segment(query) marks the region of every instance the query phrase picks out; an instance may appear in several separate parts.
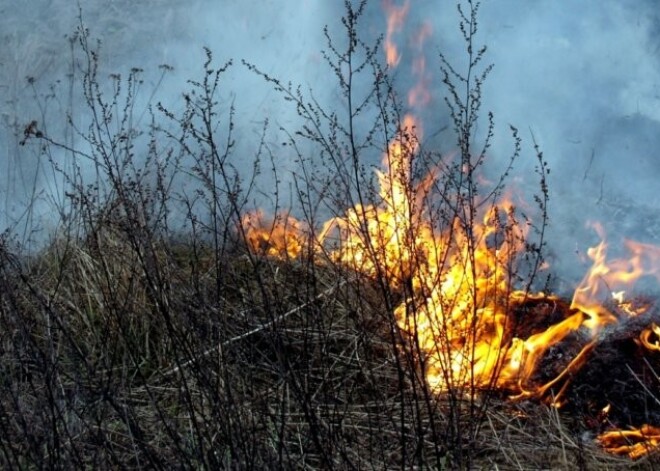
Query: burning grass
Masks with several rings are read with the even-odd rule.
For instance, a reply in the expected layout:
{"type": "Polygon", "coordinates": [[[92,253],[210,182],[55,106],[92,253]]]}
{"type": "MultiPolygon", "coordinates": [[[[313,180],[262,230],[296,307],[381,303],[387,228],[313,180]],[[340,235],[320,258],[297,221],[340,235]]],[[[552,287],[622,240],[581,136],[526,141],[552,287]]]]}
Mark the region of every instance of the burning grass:
{"type": "MultiPolygon", "coordinates": [[[[658,452],[658,427],[649,424],[660,423],[659,330],[660,315],[652,298],[626,298],[625,293],[640,277],[657,276],[657,248],[627,241],[630,254],[628,258],[608,260],[605,241],[588,251],[594,264],[577,289],[571,302],[543,293],[534,294],[515,290],[508,284],[513,278],[506,274],[518,252],[503,245],[489,245],[487,235],[506,230],[515,235],[507,241],[521,241],[523,236],[506,226],[489,226],[494,217],[484,217],[484,226],[470,226],[483,245],[473,249],[469,258],[459,250],[456,257],[450,243],[435,238],[430,227],[419,222],[413,239],[407,239],[408,224],[415,224],[421,212],[413,214],[397,213],[397,208],[410,208],[406,200],[412,193],[393,198],[390,190],[398,184],[388,184],[382,194],[382,207],[347,211],[346,220],[330,221],[348,232],[343,237],[349,242],[328,257],[372,279],[387,279],[390,289],[403,295],[393,306],[392,313],[402,337],[394,344],[408,351],[434,396],[455,395],[457,388],[462,401],[474,401],[473,391],[488,395],[496,391],[517,401],[531,399],[551,404],[580,418],[573,426],[574,434],[581,430],[609,452],[635,459],[658,452]],[[430,257],[429,247],[446,252],[430,257]],[[438,259],[452,261],[447,265],[434,265],[438,259]],[[389,220],[406,222],[389,225],[389,220]]],[[[461,227],[449,234],[461,241],[457,247],[470,247],[462,237],[461,227]]],[[[323,245],[325,241],[307,238],[308,243],[323,245]]],[[[508,210],[509,221],[516,221],[512,210],[508,210]]],[[[278,233],[277,242],[289,240],[278,233]]],[[[301,232],[293,240],[304,240],[301,232]]]]}
{"type": "MultiPolygon", "coordinates": [[[[660,249],[627,240],[628,258],[608,259],[603,228],[593,225],[604,241],[587,251],[594,264],[577,287],[570,303],[543,292],[531,293],[531,282],[518,275],[526,269],[532,279],[544,265],[540,253],[529,243],[526,229],[511,202],[500,200],[497,188],[485,199],[463,196],[463,185],[444,187],[442,212],[448,219],[433,220],[428,190],[440,177],[452,182],[466,180],[469,194],[477,195],[472,156],[463,157],[459,166],[442,168],[416,184],[409,171],[418,152],[414,121],[408,116],[384,156],[384,171],[378,171],[379,202],[368,205],[357,204],[325,223],[318,236],[291,217],[275,217],[275,224],[259,227],[251,223],[251,218],[243,218],[243,230],[253,251],[272,257],[295,257],[302,252],[322,254],[328,261],[360,274],[382,286],[395,326],[394,348],[405,350],[414,375],[421,374],[421,390],[428,396],[448,395],[455,400],[454,413],[461,417],[462,400],[472,404],[469,414],[474,441],[485,410],[474,404],[496,391],[518,400],[533,399],[577,412],[584,420],[583,428],[599,434],[598,441],[609,452],[638,458],[657,451],[658,429],[647,422],[660,423],[659,409],[660,385],[657,372],[660,317],[652,301],[626,298],[626,294],[641,277],[654,277],[660,281],[660,249]],[[339,244],[329,245],[327,235],[336,230],[339,244]],[[614,387],[602,381],[604,377],[610,378],[614,387]],[[532,266],[520,264],[521,258],[532,266]]],[[[545,165],[540,158],[541,188],[545,188],[545,165]]],[[[453,432],[465,429],[458,424],[453,432]]]]}
{"type": "MultiPolygon", "coordinates": [[[[2,253],[0,321],[2,325],[2,436],[0,440],[3,466],[86,466],[167,467],[174,466],[322,468],[436,466],[439,462],[451,468],[447,422],[456,418],[452,409],[457,406],[444,393],[423,398],[413,358],[392,350],[391,335],[396,326],[375,285],[368,279],[334,266],[256,258],[239,248],[221,261],[226,278],[218,299],[211,269],[214,255],[206,246],[194,250],[182,243],[159,242],[155,270],[168,274],[170,282],[157,297],[145,273],[135,266],[136,252],[117,232],[102,229],[96,240],[53,245],[36,257],[19,263],[7,250],[2,253]]],[[[534,402],[494,401],[489,408],[473,461],[475,469],[569,469],[578,459],[588,467],[600,469],[629,468],[630,460],[612,457],[596,446],[593,433],[580,418],[534,402]]],[[[569,306],[558,301],[530,300],[528,309],[542,314],[569,306]]],[[[650,469],[658,462],[651,456],[635,464],[640,469],[650,469]]],[[[586,378],[573,384],[599,386],[586,378]]],[[[457,404],[462,408],[472,407],[467,399],[457,404]]]]}
{"type": "MultiPolygon", "coordinates": [[[[477,3],[460,10],[460,28],[470,55],[467,74],[459,73],[441,55],[449,112],[457,137],[457,151],[445,157],[422,148],[422,126],[412,114],[404,114],[377,49],[359,40],[357,25],[367,2],[345,3],[346,50],[328,37],[327,63],[339,82],[346,116],[322,109],[317,101],[246,64],[294,104],[305,125],[288,139],[301,167],[294,181],[304,222],[287,213],[247,212],[267,144],[262,137],[251,180],[233,167],[232,108],[222,137],[217,89],[230,63],[215,69],[208,49],[202,80],[192,82],[181,115],[156,107],[177,131],[152,123],[143,162],[137,162],[133,113],[140,76],[137,68],[129,76],[126,97],[118,86],[109,100],[104,96],[85,28],[77,36],[89,69],[83,72],[83,96],[94,120],[76,134],[93,149],[84,153],[31,128],[22,143],[39,138],[41,150],[68,184],[61,231],[42,252],[19,258],[5,242],[0,253],[0,398],[0,458],[4,467],[251,468],[349,469],[426,468],[551,469],[629,467],[652,468],[657,462],[660,386],[658,360],[660,325],[654,299],[639,301],[629,293],[631,281],[660,276],[660,249],[628,241],[629,257],[609,258],[605,241],[587,252],[594,264],[568,301],[551,294],[538,279],[548,267],[542,258],[548,211],[547,163],[535,145],[538,182],[535,224],[505,190],[505,180],[523,149],[517,131],[512,127],[513,151],[504,173],[490,181],[483,172],[494,131],[493,115],[489,114],[482,148],[474,148],[483,85],[491,66],[477,71],[486,49],[475,47],[477,3]],[[54,148],[73,156],[73,174],[67,176],[49,152],[54,148]],[[297,139],[314,143],[323,157],[320,165],[300,153],[297,139]],[[94,185],[83,179],[77,158],[94,163],[100,175],[94,185]],[[367,69],[372,88],[359,100],[353,81],[367,69]],[[383,165],[370,174],[363,162],[377,152],[383,165]],[[179,177],[191,182],[191,193],[172,191],[179,177]],[[186,230],[175,237],[172,227],[177,213],[186,230]],[[335,215],[317,226],[320,206],[335,215]],[[358,129],[366,117],[376,123],[361,136],[358,129]]],[[[421,106],[425,77],[424,61],[417,61],[417,83],[408,106],[421,106]]],[[[391,18],[384,46],[389,48],[403,18],[391,18]]],[[[277,164],[272,156],[275,208],[281,208],[277,164]]],[[[387,51],[388,68],[398,64],[398,55],[387,51]]],[[[386,5],[389,14],[405,16],[406,10],[386,5]]],[[[419,35],[419,50],[430,31],[419,35]]]]}

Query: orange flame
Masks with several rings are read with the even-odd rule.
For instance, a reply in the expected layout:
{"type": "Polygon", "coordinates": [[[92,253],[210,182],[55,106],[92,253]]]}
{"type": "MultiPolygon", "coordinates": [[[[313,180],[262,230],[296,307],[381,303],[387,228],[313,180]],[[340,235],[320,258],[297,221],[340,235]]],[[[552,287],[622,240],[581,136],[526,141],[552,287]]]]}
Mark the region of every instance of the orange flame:
{"type": "Polygon", "coordinates": [[[397,66],[401,57],[396,44],[393,39],[394,34],[400,32],[402,28],[410,6],[410,0],[406,0],[402,6],[398,7],[393,4],[392,0],[383,0],[383,7],[387,14],[387,30],[384,42],[384,47],[386,55],[386,61],[388,66],[393,67],[397,66]]]}
{"type": "Polygon", "coordinates": [[[639,338],[639,344],[651,351],[656,351],[660,352],[660,327],[655,323],[651,323],[651,325],[642,331],[639,338]]]}
{"type": "Polygon", "coordinates": [[[286,258],[294,258],[299,256],[306,245],[308,237],[301,222],[290,216],[278,215],[272,219],[266,218],[261,210],[246,215],[242,218],[241,225],[243,229],[245,239],[250,247],[258,253],[268,256],[286,258]]]}
{"type": "MultiPolygon", "coordinates": [[[[593,265],[575,292],[572,307],[585,313],[584,326],[590,329],[594,337],[606,325],[619,322],[621,316],[635,317],[642,314],[648,309],[648,305],[636,305],[625,298],[625,294],[643,277],[651,276],[660,282],[660,247],[627,240],[623,243],[629,253],[629,257],[607,260],[607,245],[603,228],[598,224],[592,224],[602,240],[600,244],[588,250],[588,255],[593,261],[593,265]],[[618,309],[616,314],[606,307],[609,294],[618,309]]],[[[599,443],[609,452],[637,459],[660,447],[660,427],[644,425],[637,429],[623,430],[611,430],[598,436],[599,443]]],[[[642,331],[636,342],[651,351],[660,351],[660,328],[653,323],[642,331]]]]}
{"type": "Polygon", "coordinates": [[[660,428],[646,424],[638,429],[630,430],[617,430],[605,432],[598,437],[598,441],[604,449],[611,453],[619,455],[626,455],[633,459],[637,459],[650,453],[660,447],[660,428]]]}
{"type": "Polygon", "coordinates": [[[623,243],[630,254],[630,257],[607,261],[607,245],[603,228],[599,223],[591,224],[602,240],[600,244],[589,249],[587,253],[594,263],[592,267],[574,294],[572,306],[588,315],[585,325],[595,334],[606,325],[617,322],[618,318],[605,307],[607,298],[612,297],[622,310],[632,316],[637,315],[641,312],[633,308],[625,299],[625,294],[642,276],[653,276],[660,282],[660,248],[650,245],[627,240],[623,243]]]}
{"type": "MultiPolygon", "coordinates": [[[[426,382],[437,391],[463,387],[497,388],[511,392],[514,398],[551,397],[555,406],[561,406],[573,374],[586,363],[603,327],[618,322],[621,315],[637,316],[646,308],[626,301],[625,294],[641,277],[651,275],[660,281],[660,248],[630,241],[624,244],[632,256],[608,261],[604,230],[599,224],[592,225],[603,241],[586,252],[594,264],[575,291],[567,317],[540,331],[516,336],[515,308],[528,300],[556,304],[557,297],[517,291],[514,282],[517,257],[524,251],[528,225],[517,222],[515,206],[507,199],[487,207],[479,222],[463,218],[460,204],[444,231],[426,214],[423,202],[436,175],[432,174],[419,183],[412,179],[412,165],[419,148],[421,126],[412,115],[405,115],[383,158],[383,169],[376,172],[379,188],[379,200],[373,204],[348,208],[345,213],[326,222],[316,238],[310,237],[309,227],[287,215],[268,220],[259,212],[245,217],[242,222],[247,241],[254,250],[269,256],[297,258],[304,250],[329,252],[329,258],[368,276],[380,279],[402,293],[404,300],[394,308],[394,316],[401,331],[423,360],[426,382]],[[537,379],[539,366],[549,350],[578,331],[588,337],[579,352],[556,375],[542,383],[537,379]],[[337,241],[328,251],[331,241],[337,241]]],[[[637,458],[660,444],[660,428],[645,425],[636,430],[606,432],[597,438],[607,451],[637,458]]],[[[391,68],[399,64],[400,56],[392,36],[400,31],[409,9],[409,0],[400,7],[394,6],[391,0],[382,0],[387,14],[386,59],[391,68]]],[[[408,95],[410,106],[424,105],[431,99],[426,87],[425,62],[421,56],[412,63],[419,81],[408,95]]],[[[660,351],[660,327],[653,323],[638,337],[638,343],[649,350],[660,351]]],[[[414,41],[420,52],[431,30],[425,26],[414,41]]]]}
{"type": "MultiPolygon", "coordinates": [[[[418,148],[415,118],[406,116],[397,137],[390,145],[384,157],[384,171],[378,172],[381,204],[349,208],[344,215],[327,221],[315,243],[319,249],[335,231],[341,244],[330,253],[330,258],[368,276],[381,277],[395,289],[412,290],[393,313],[401,330],[424,356],[426,381],[436,391],[468,386],[510,390],[516,398],[547,397],[551,387],[554,406],[560,407],[573,373],[585,364],[602,327],[619,321],[617,315],[639,315],[641,311],[625,300],[623,293],[642,276],[653,275],[660,279],[660,249],[631,241],[625,241],[632,257],[607,261],[607,243],[603,241],[587,251],[594,264],[576,290],[571,307],[573,314],[542,331],[525,338],[511,337],[511,309],[526,298],[555,302],[557,298],[540,294],[535,295],[513,290],[509,268],[524,244],[526,226],[519,224],[508,225],[509,234],[493,247],[488,241],[501,236],[499,221],[504,213],[513,221],[516,212],[509,200],[491,207],[469,235],[466,227],[457,223],[439,235],[416,202],[423,185],[414,186],[411,180],[410,162],[418,148]],[[540,385],[533,381],[540,362],[549,349],[580,329],[591,334],[591,339],[557,376],[540,385]],[[615,288],[617,314],[605,306],[615,288]]],[[[290,217],[278,217],[264,225],[263,215],[258,213],[243,221],[249,244],[268,255],[282,257],[297,257],[310,242],[301,223],[290,217]]],[[[612,430],[600,435],[597,440],[608,451],[637,458],[658,447],[660,440],[660,428],[645,425],[635,430],[612,430]]],[[[642,332],[637,341],[649,350],[660,351],[660,327],[654,323],[642,332]]],[[[602,227],[595,226],[603,238],[602,227]]]]}

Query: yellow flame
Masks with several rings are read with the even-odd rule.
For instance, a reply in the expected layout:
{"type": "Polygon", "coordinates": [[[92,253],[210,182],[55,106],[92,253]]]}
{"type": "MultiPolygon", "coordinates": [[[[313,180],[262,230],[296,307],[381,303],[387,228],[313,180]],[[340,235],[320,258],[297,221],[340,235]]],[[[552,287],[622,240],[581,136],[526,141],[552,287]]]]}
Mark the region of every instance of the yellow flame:
{"type": "Polygon", "coordinates": [[[265,217],[263,211],[257,211],[243,216],[241,223],[247,243],[252,249],[261,254],[274,257],[291,258],[298,257],[307,243],[308,237],[302,223],[293,217],[286,215],[279,215],[271,219],[265,217]]]}
{"type": "MultiPolygon", "coordinates": [[[[421,127],[412,115],[406,115],[383,157],[383,169],[376,172],[380,199],[372,204],[347,208],[344,214],[325,222],[317,237],[311,237],[307,226],[287,215],[268,219],[260,212],[245,217],[242,224],[248,243],[255,250],[270,256],[297,257],[305,250],[321,250],[333,260],[366,275],[384,281],[404,298],[393,313],[400,330],[423,362],[426,382],[437,391],[458,387],[499,388],[510,392],[514,398],[552,397],[553,405],[560,408],[573,374],[586,363],[602,328],[619,321],[619,316],[637,316],[646,309],[627,300],[625,294],[642,276],[653,275],[660,281],[660,248],[630,241],[625,244],[631,256],[623,259],[608,260],[604,230],[597,224],[592,225],[603,241],[586,251],[593,265],[574,292],[570,312],[545,330],[527,333],[525,338],[516,336],[517,324],[513,311],[527,301],[558,302],[554,296],[516,291],[513,280],[515,261],[525,247],[528,225],[517,223],[515,206],[507,199],[486,208],[479,221],[464,217],[472,208],[458,206],[447,228],[442,232],[426,213],[422,202],[436,175],[432,173],[425,180],[415,183],[412,177],[412,162],[419,149],[421,127]],[[578,353],[555,376],[541,384],[536,378],[540,364],[549,350],[577,331],[591,334],[578,353]],[[612,299],[617,310],[611,309],[612,299]]],[[[659,445],[660,428],[647,425],[635,430],[606,432],[598,438],[604,448],[614,453],[638,457],[659,445]]],[[[391,68],[398,64],[400,56],[392,36],[401,29],[410,5],[408,0],[399,8],[390,0],[383,0],[387,12],[386,59],[391,68]]],[[[428,96],[424,86],[425,64],[422,57],[413,64],[420,81],[408,96],[411,106],[426,104],[428,96]]],[[[637,342],[649,350],[660,351],[660,328],[654,323],[641,333],[637,342]]],[[[419,45],[423,43],[430,30],[419,33],[419,45]]],[[[607,415],[609,405],[602,412],[607,415]]]]}

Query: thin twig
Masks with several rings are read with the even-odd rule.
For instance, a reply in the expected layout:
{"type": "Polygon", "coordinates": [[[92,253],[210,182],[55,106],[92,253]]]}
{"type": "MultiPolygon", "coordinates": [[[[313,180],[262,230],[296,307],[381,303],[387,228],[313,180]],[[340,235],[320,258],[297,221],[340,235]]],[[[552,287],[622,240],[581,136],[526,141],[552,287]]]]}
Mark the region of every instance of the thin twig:
{"type": "MultiPolygon", "coordinates": [[[[654,395],[654,394],[648,387],[639,377],[629,365],[625,365],[634,378],[644,390],[654,401],[660,405],[660,399],[654,395]]],[[[651,370],[657,379],[657,374],[646,359],[644,360],[651,370]]]]}
{"type": "Polygon", "coordinates": [[[583,177],[583,182],[587,180],[588,175],[594,161],[595,155],[595,150],[596,149],[592,148],[591,152],[591,156],[588,165],[585,170],[583,177]]]}

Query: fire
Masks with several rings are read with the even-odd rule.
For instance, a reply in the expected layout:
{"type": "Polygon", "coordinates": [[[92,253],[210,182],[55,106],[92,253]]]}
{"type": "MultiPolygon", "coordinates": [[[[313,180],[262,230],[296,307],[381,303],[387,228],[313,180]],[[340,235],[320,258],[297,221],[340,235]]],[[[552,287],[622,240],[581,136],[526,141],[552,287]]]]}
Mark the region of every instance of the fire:
{"type": "Polygon", "coordinates": [[[417,79],[417,84],[408,92],[408,105],[413,108],[418,107],[424,107],[430,104],[432,97],[428,87],[430,79],[426,71],[426,59],[423,53],[424,47],[427,40],[432,35],[432,26],[428,23],[424,23],[415,36],[413,43],[417,53],[417,57],[413,60],[412,69],[412,73],[417,79]]]}
{"type": "Polygon", "coordinates": [[[411,335],[411,339],[427,354],[427,380],[431,386],[439,390],[471,384],[487,387],[493,379],[493,374],[501,365],[505,365],[498,379],[505,383],[516,376],[525,363],[522,352],[507,348],[506,330],[510,300],[521,293],[512,292],[507,264],[517,251],[518,238],[505,239],[497,249],[489,247],[486,241],[497,229],[493,222],[496,213],[513,211],[503,203],[502,207],[492,207],[482,223],[475,226],[473,234],[467,234],[465,228],[458,223],[450,230],[426,243],[436,249],[412,275],[412,284],[415,294],[406,302],[396,308],[394,314],[400,327],[411,335]]]}
{"type": "Polygon", "coordinates": [[[599,436],[598,440],[602,447],[611,453],[619,455],[626,455],[633,459],[637,459],[651,452],[660,447],[660,428],[646,424],[638,429],[630,430],[615,430],[604,433],[599,436]]]}
{"type": "Polygon", "coordinates": [[[384,171],[378,171],[377,176],[380,188],[381,205],[356,206],[347,210],[343,217],[334,218],[326,223],[322,231],[322,240],[335,230],[339,232],[337,239],[341,241],[341,247],[334,251],[331,258],[370,276],[377,276],[380,270],[384,270],[390,285],[397,287],[411,277],[417,260],[428,258],[433,246],[430,226],[422,219],[411,198],[410,165],[410,157],[418,150],[418,142],[416,133],[417,123],[412,116],[408,115],[404,117],[399,135],[390,145],[383,159],[384,171]]]}
{"type": "MultiPolygon", "coordinates": [[[[425,202],[431,185],[438,176],[433,172],[425,179],[416,182],[412,175],[412,164],[420,148],[421,126],[412,114],[403,117],[395,137],[384,152],[382,170],[376,171],[380,197],[370,204],[346,208],[345,213],[326,222],[313,238],[311,228],[287,215],[268,219],[260,212],[246,216],[242,222],[245,238],[254,250],[269,256],[296,258],[304,251],[322,253],[332,260],[367,276],[385,281],[404,298],[392,312],[400,330],[422,362],[427,383],[436,391],[467,387],[508,391],[515,399],[536,398],[551,400],[556,407],[564,405],[564,396],[573,376],[586,362],[604,328],[620,321],[621,316],[640,316],[647,308],[626,300],[626,294],[640,278],[653,275],[660,283],[660,248],[631,241],[624,242],[630,257],[610,260],[604,230],[599,224],[592,225],[603,241],[586,252],[594,264],[575,290],[570,308],[562,319],[535,331],[519,334],[520,320],[516,320],[515,310],[530,300],[550,304],[558,302],[558,298],[542,293],[536,294],[518,290],[515,281],[517,262],[525,249],[528,225],[520,223],[512,199],[478,202],[485,208],[477,221],[465,217],[474,201],[456,202],[448,223],[440,225],[429,216],[425,202]],[[549,350],[579,332],[586,340],[571,360],[553,378],[537,379],[539,366],[549,350]]],[[[644,425],[636,430],[610,430],[597,438],[605,450],[638,458],[660,445],[660,427],[644,425]]],[[[401,29],[409,8],[409,0],[400,8],[385,0],[383,4],[388,15],[385,48],[387,64],[394,68],[401,57],[391,37],[401,29]]],[[[413,65],[420,83],[408,94],[411,107],[428,103],[424,61],[418,58],[413,65]]],[[[660,352],[660,326],[652,324],[642,332],[637,341],[648,350],[660,352]]],[[[431,31],[424,28],[418,35],[419,50],[431,31]]],[[[609,405],[601,412],[607,417],[609,405]]]]}
{"type": "MultiPolygon", "coordinates": [[[[516,398],[552,398],[553,404],[560,407],[573,374],[585,364],[600,332],[605,326],[618,322],[621,315],[639,316],[648,306],[636,307],[625,298],[625,292],[641,277],[652,274],[658,278],[660,249],[629,241],[625,242],[632,255],[627,258],[608,260],[605,240],[587,252],[594,264],[575,291],[571,306],[572,315],[526,338],[513,336],[511,311],[525,300],[557,301],[553,296],[515,291],[512,282],[511,263],[524,247],[525,225],[515,223],[515,208],[509,200],[491,207],[468,235],[467,228],[457,222],[443,233],[438,232],[417,202],[426,185],[414,185],[411,179],[410,160],[418,149],[415,118],[406,116],[397,137],[390,145],[384,157],[384,170],[377,173],[380,186],[380,204],[350,207],[343,216],[334,218],[326,223],[314,243],[316,251],[326,246],[331,234],[342,243],[329,253],[331,259],[368,276],[386,280],[394,290],[408,291],[404,301],[394,309],[394,316],[401,330],[424,358],[426,381],[436,392],[458,387],[495,388],[508,391],[516,398]],[[538,367],[548,350],[579,330],[588,332],[591,338],[557,376],[542,384],[534,382],[538,367]],[[505,237],[500,234],[502,214],[512,222],[505,237]],[[618,310],[606,307],[608,298],[612,299],[618,310]],[[489,241],[497,237],[502,239],[493,246],[489,241]]],[[[310,242],[303,224],[289,216],[268,221],[259,213],[243,219],[247,239],[252,247],[270,256],[297,257],[310,242]]],[[[660,442],[660,427],[645,425],[635,430],[611,430],[598,436],[598,441],[610,452],[637,458],[656,448],[660,442]]],[[[660,326],[654,323],[640,333],[638,343],[649,350],[660,351],[660,326]]],[[[603,237],[602,227],[595,226],[603,237]]]]}
{"type": "MultiPolygon", "coordinates": [[[[513,290],[511,267],[526,240],[526,225],[517,224],[514,205],[508,200],[490,206],[479,222],[469,226],[461,222],[458,211],[450,227],[441,233],[425,215],[422,201],[429,179],[415,185],[411,176],[411,161],[418,150],[418,124],[409,114],[403,120],[398,134],[383,157],[384,170],[377,173],[380,190],[380,204],[350,207],[343,216],[331,219],[323,227],[317,240],[317,249],[326,246],[331,234],[341,243],[329,253],[331,259],[368,276],[384,278],[393,289],[408,290],[406,298],[393,312],[400,327],[425,356],[427,382],[438,391],[470,384],[480,387],[498,387],[529,396],[539,394],[543,389],[526,389],[525,382],[534,375],[536,365],[545,351],[581,325],[583,317],[578,313],[559,324],[526,339],[511,337],[510,312],[514,305],[533,295],[513,290]]],[[[302,224],[289,217],[278,218],[261,231],[250,221],[246,232],[251,246],[267,254],[295,256],[300,253],[306,238],[300,230],[302,224]]]]}
{"type": "Polygon", "coordinates": [[[618,322],[618,317],[607,309],[605,301],[609,295],[621,309],[631,316],[635,316],[643,313],[644,308],[637,308],[625,299],[625,293],[641,278],[647,276],[654,276],[660,282],[660,248],[650,245],[627,240],[623,244],[631,256],[607,261],[607,246],[604,230],[600,224],[595,223],[591,225],[603,241],[595,247],[590,248],[587,253],[593,262],[593,266],[575,292],[573,299],[573,307],[587,314],[588,318],[585,323],[595,335],[606,325],[618,322]]]}
{"type": "Polygon", "coordinates": [[[290,258],[297,258],[307,244],[307,232],[301,222],[289,215],[279,215],[272,219],[266,218],[261,210],[245,215],[242,219],[241,223],[246,241],[256,252],[273,257],[290,258]]]}
{"type": "Polygon", "coordinates": [[[386,54],[386,64],[391,67],[396,67],[400,60],[400,54],[396,44],[393,39],[394,34],[401,31],[410,6],[410,0],[406,0],[402,6],[398,7],[392,4],[392,0],[383,0],[383,6],[387,13],[387,30],[384,42],[384,46],[386,54]]]}
{"type": "MultiPolygon", "coordinates": [[[[380,204],[349,208],[344,215],[327,221],[315,242],[318,251],[333,232],[342,243],[329,254],[331,259],[368,276],[385,278],[393,289],[410,290],[405,300],[395,308],[394,315],[401,330],[424,356],[426,381],[436,391],[471,385],[478,388],[496,388],[510,391],[515,398],[548,397],[551,390],[554,405],[559,407],[572,375],[586,362],[599,334],[605,326],[618,322],[621,315],[639,316],[647,306],[636,307],[625,298],[625,292],[641,277],[652,274],[658,278],[660,249],[629,241],[625,243],[632,256],[608,261],[605,241],[587,251],[594,264],[575,291],[569,317],[525,338],[512,336],[511,311],[524,300],[535,299],[552,302],[558,299],[544,294],[532,294],[514,290],[509,268],[523,247],[526,234],[524,225],[515,223],[515,208],[509,200],[492,206],[468,235],[466,227],[456,223],[444,233],[438,233],[416,201],[427,186],[411,182],[410,160],[418,149],[415,118],[406,115],[399,133],[384,156],[384,170],[377,173],[380,186],[380,204]],[[591,339],[557,376],[543,384],[533,382],[540,362],[549,349],[579,330],[590,332],[591,339]],[[498,234],[504,213],[513,223],[506,238],[498,234]],[[503,239],[493,247],[488,241],[497,235],[503,239]],[[617,314],[607,305],[607,298],[613,299],[617,314]]],[[[309,241],[301,223],[290,217],[275,218],[260,232],[258,222],[264,220],[262,214],[244,220],[248,240],[252,246],[271,256],[297,257],[309,241]]],[[[660,442],[660,428],[645,425],[635,430],[612,430],[600,435],[598,440],[606,450],[636,458],[657,447],[660,442]]],[[[653,323],[640,334],[638,342],[650,350],[660,351],[660,326],[653,323]]],[[[595,226],[603,237],[602,227],[595,226]]]]}
{"type": "Polygon", "coordinates": [[[642,331],[639,338],[639,343],[643,346],[649,350],[654,351],[660,352],[660,327],[656,323],[652,323],[649,327],[642,331]]]}

